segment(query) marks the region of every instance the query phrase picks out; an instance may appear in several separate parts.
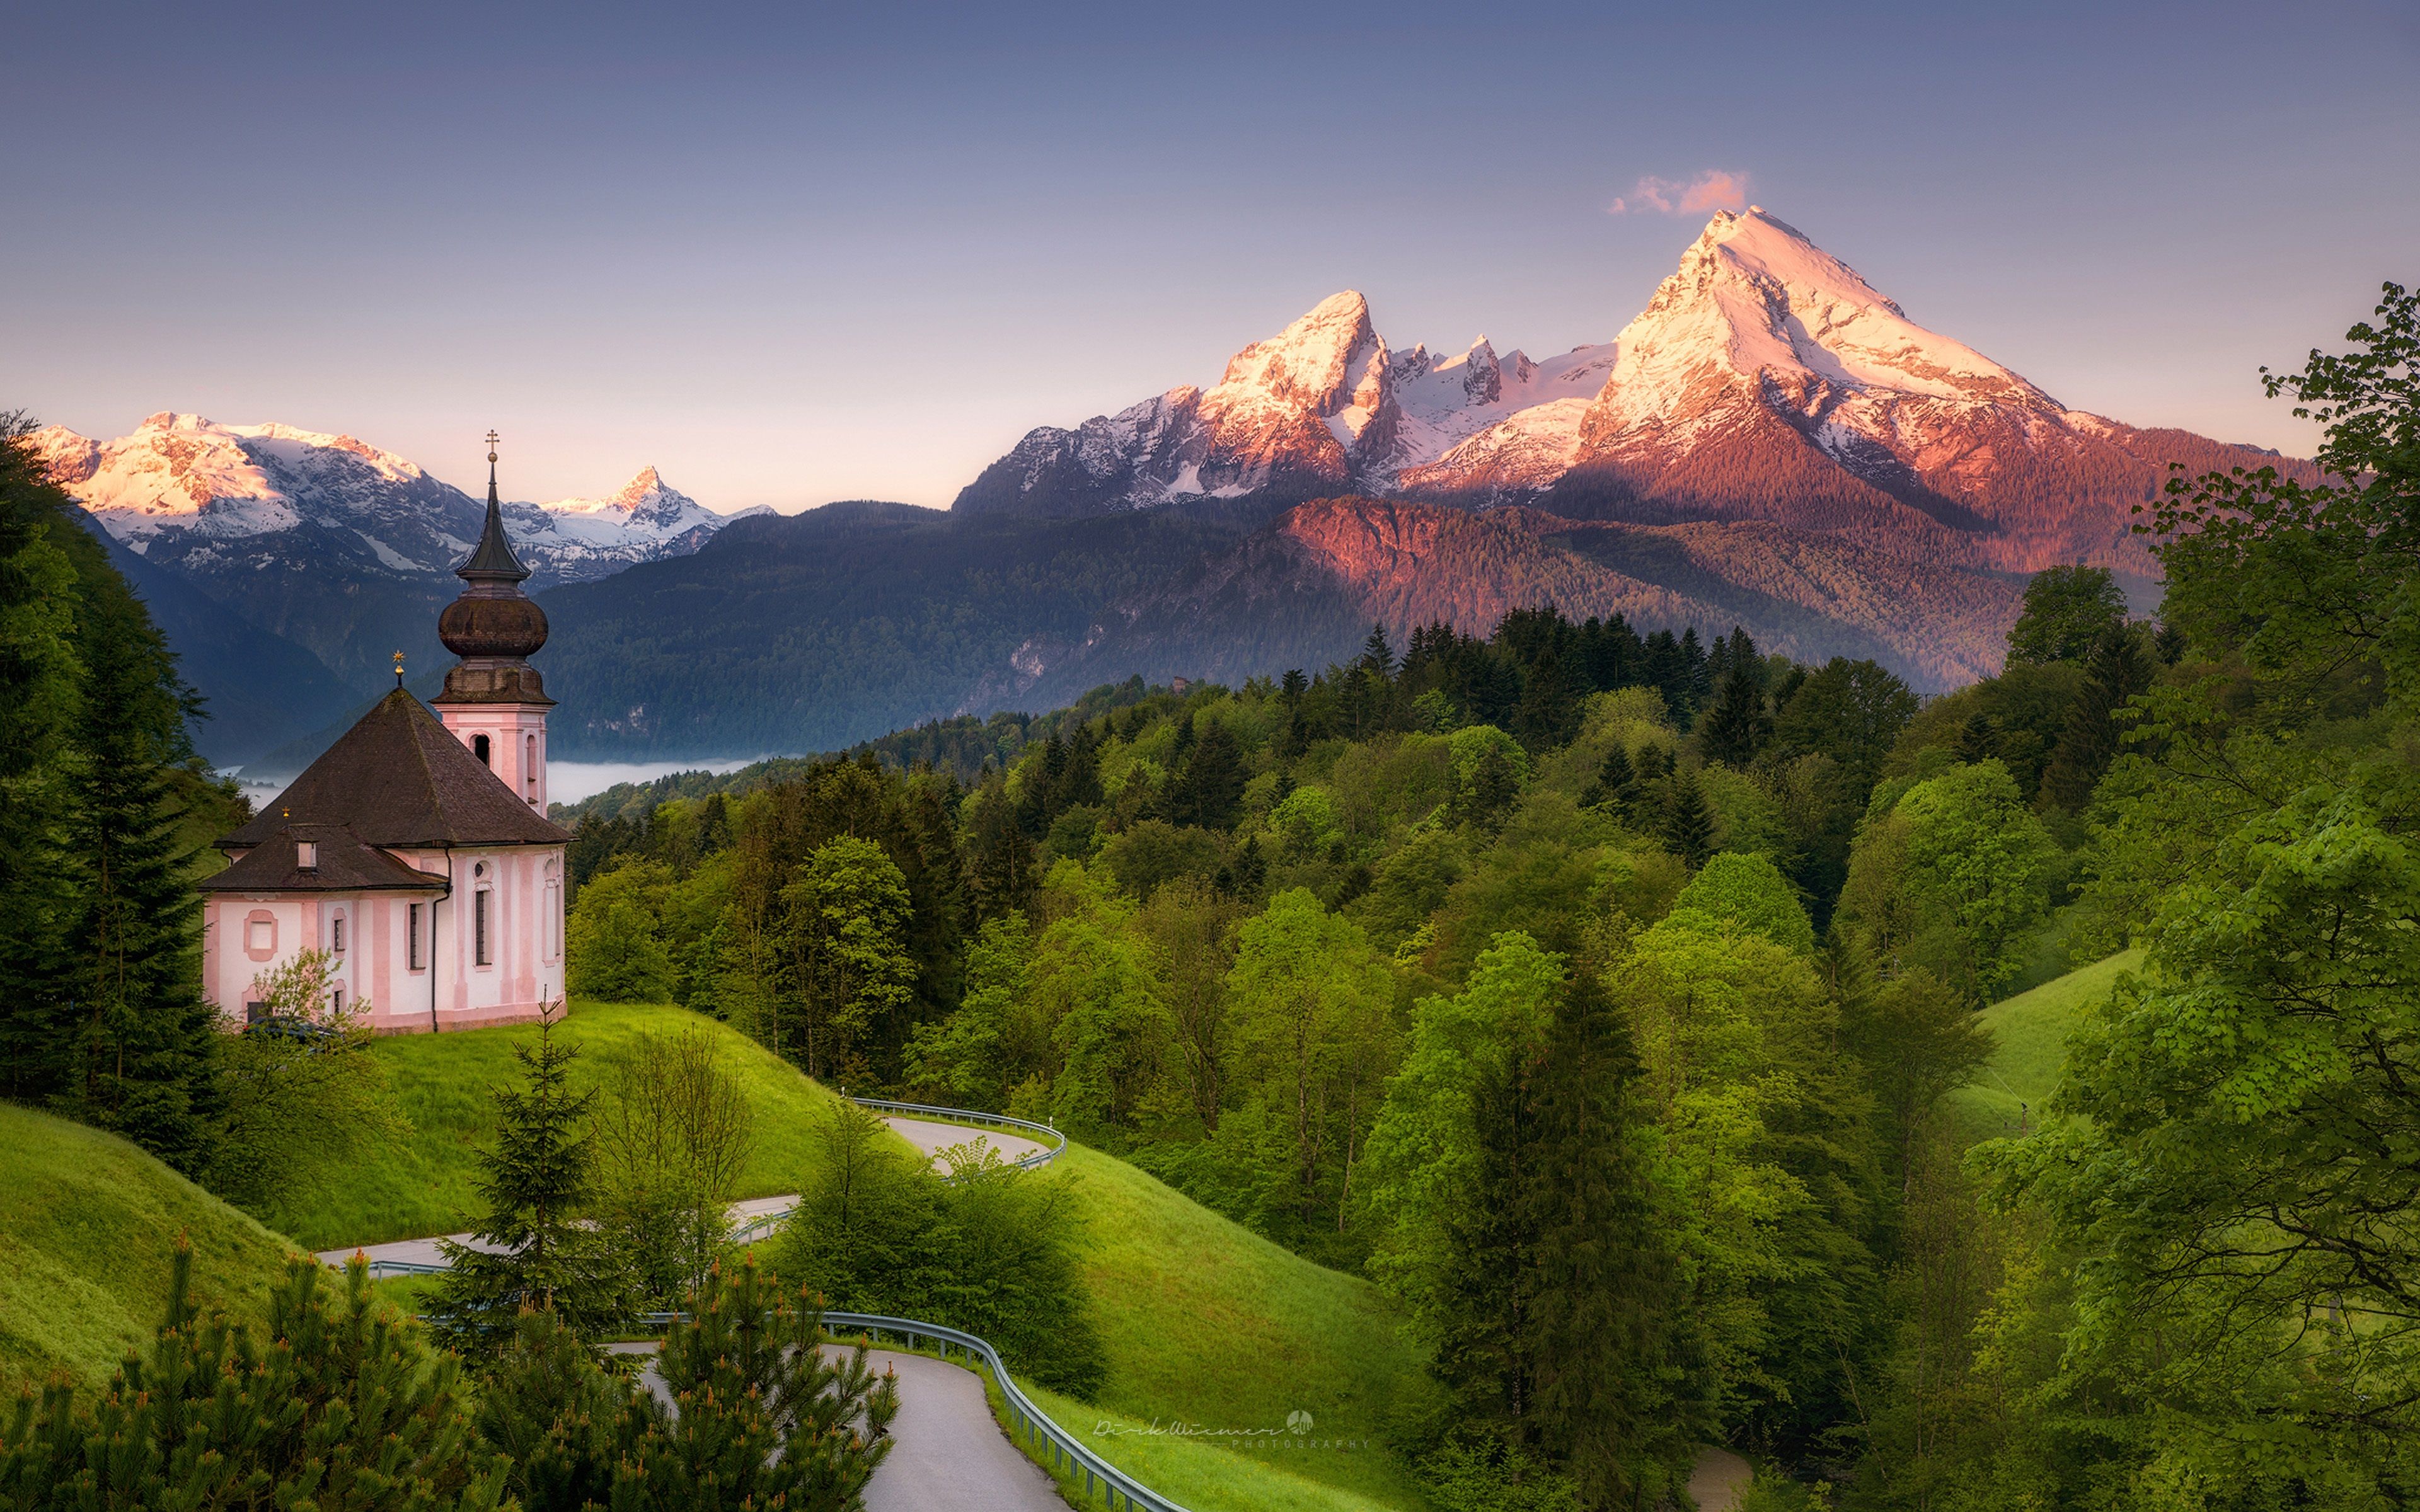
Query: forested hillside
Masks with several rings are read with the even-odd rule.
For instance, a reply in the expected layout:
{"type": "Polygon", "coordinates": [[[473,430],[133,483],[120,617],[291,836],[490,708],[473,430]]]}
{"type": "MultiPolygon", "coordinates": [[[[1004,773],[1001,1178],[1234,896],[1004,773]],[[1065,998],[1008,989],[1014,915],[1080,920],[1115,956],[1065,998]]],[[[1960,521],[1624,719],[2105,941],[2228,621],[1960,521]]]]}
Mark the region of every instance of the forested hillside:
{"type": "Polygon", "coordinates": [[[1373,1276],[1404,1303],[1450,1407],[1401,1431],[1441,1503],[1504,1506],[1652,1504],[1706,1439],[1759,1456],[1767,1506],[2391,1506],[2415,1492],[2410,1082],[2420,1032],[2409,954],[2412,550],[2420,471],[2415,300],[2391,287],[2380,325],[2280,386],[2332,425],[2324,486],[2260,471],[2178,481],[2149,526],[2170,580],[2160,617],[2134,620],[2109,572],[2057,568],[2033,578],[2000,674],[1927,704],[1872,662],[1792,663],[1737,633],[1638,638],[1625,624],[1518,611],[1480,640],[1439,623],[1344,664],[1233,687],[1104,688],[1064,715],[904,734],[893,748],[647,803],[624,793],[582,825],[574,942],[591,992],[673,995],[737,1023],[826,1077],[1051,1119],[1303,1254],[1373,1276]],[[2074,1043],[2027,1041],[2021,1118],[1978,1120],[1965,1098],[1993,1043],[1978,1009],[2133,944],[2144,952],[2056,990],[2074,1043]]]}

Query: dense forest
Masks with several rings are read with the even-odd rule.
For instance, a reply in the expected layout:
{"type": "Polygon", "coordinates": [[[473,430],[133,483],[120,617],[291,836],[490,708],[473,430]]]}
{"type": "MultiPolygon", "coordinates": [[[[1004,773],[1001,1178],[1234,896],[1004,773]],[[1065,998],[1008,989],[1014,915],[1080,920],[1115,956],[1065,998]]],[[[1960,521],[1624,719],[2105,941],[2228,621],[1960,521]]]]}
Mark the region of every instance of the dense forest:
{"type": "Polygon", "coordinates": [[[2350,352],[2270,382],[2327,426],[2324,484],[2259,471],[2178,478],[2140,522],[2168,575],[2158,618],[2133,621],[2107,573],[2071,567],[2035,577],[2000,674],[1925,704],[1872,663],[1792,664],[1735,633],[1654,637],[1544,609],[1509,615],[1482,640],[1437,624],[1316,673],[1228,687],[1105,688],[1061,716],[928,728],[853,757],[602,806],[581,828],[573,934],[580,991],[678,1000],[725,1017],[831,1081],[1050,1119],[1302,1253],[1378,1279],[1431,1346],[1442,1405],[1402,1434],[1449,1505],[1652,1505],[1703,1440],[1735,1443],[1775,1466],[1754,1495],[1771,1506],[2390,1506],[2420,1493],[2415,1427],[2412,903],[2414,524],[2420,514],[2415,300],[2394,286],[2350,352]],[[2062,1091],[2018,1127],[1977,1129],[1946,1101],[1991,1054],[1976,1009],[2132,945],[2147,953],[2077,1030],[2062,1091]]]}

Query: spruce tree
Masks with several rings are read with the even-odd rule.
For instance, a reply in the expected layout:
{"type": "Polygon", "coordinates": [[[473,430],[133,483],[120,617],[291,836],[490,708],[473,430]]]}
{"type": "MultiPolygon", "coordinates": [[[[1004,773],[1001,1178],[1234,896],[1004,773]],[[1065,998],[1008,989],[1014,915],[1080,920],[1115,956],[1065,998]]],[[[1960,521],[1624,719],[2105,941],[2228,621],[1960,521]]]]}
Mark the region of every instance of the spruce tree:
{"type": "Polygon", "coordinates": [[[57,491],[43,480],[36,459],[22,441],[23,417],[0,416],[0,1095],[31,1102],[47,1096],[59,1080],[68,922],[75,903],[67,832],[84,671],[74,646],[79,598],[77,567],[54,535],[68,524],[57,491]]]}
{"type": "Polygon", "coordinates": [[[1489,746],[1473,768],[1467,792],[1460,795],[1464,819],[1475,827],[1491,832],[1499,827],[1520,798],[1520,778],[1500,746],[1489,746]]]}
{"type": "Polygon", "coordinates": [[[1583,807],[1606,809],[1618,819],[1628,819],[1637,795],[1637,774],[1626,749],[1617,741],[1607,751],[1592,782],[1582,794],[1583,807]]]}
{"type": "Polygon", "coordinates": [[[439,1242],[449,1263],[431,1319],[442,1338],[466,1354],[497,1355],[509,1344],[518,1314],[528,1307],[552,1311],[573,1334],[592,1341],[624,1319],[627,1288],[596,1232],[579,1223],[593,1195],[594,1144],[585,1122],[594,1091],[572,1092],[567,1072],[578,1048],[556,1039],[557,1012],[551,1004],[541,1017],[535,1043],[514,1042],[511,1052],[523,1072],[522,1086],[494,1090],[499,1116],[498,1144],[481,1155],[477,1189],[488,1210],[473,1231],[473,1244],[439,1242]]]}
{"type": "Polygon", "coordinates": [[[194,856],[178,833],[185,807],[174,779],[192,755],[185,721],[193,699],[147,609],[98,552],[81,585],[76,647],[85,673],[74,739],[84,756],[71,769],[67,833],[78,904],[68,925],[69,975],[61,1046],[67,1058],[55,1097],[77,1116],[122,1133],[182,1172],[195,1172],[207,1153],[207,1132],[217,1112],[215,1016],[200,992],[198,896],[190,886],[194,856]]]}
{"type": "Polygon", "coordinates": [[[1190,762],[1168,789],[1165,805],[1170,822],[1220,831],[1232,825],[1249,777],[1239,742],[1224,724],[1213,719],[1199,733],[1190,762]]]}
{"type": "Polygon", "coordinates": [[[1668,782],[1669,795],[1660,836],[1667,849],[1693,869],[1700,867],[1713,856],[1714,819],[1695,775],[1684,770],[1675,772],[1668,782]]]}
{"type": "Polygon", "coordinates": [[[1999,747],[1999,732],[1995,721],[1988,715],[1978,712],[1967,718],[1962,725],[1953,751],[1961,764],[1973,764],[1996,757],[1999,747]]]}
{"type": "Polygon", "coordinates": [[[2042,779],[2040,795],[2043,804],[2079,814],[2090,801],[2095,788],[2119,751],[2120,728],[2116,716],[2129,700],[2149,687],[2152,672],[2137,634],[2129,626],[2121,625],[2104,634],[2088,657],[2086,683],[2069,708],[2064,728],[2042,779]]]}
{"type": "Polygon", "coordinates": [[[1527,670],[1519,706],[1514,717],[1515,732],[1531,751],[1543,752],[1566,743],[1576,733],[1584,690],[1556,650],[1549,648],[1527,670]]]}
{"type": "Polygon", "coordinates": [[[1675,1410],[1681,1372],[1669,1345],[1679,1278],[1637,1139],[1646,1120],[1632,1105],[1639,1066],[1629,1036],[1593,974],[1583,969],[1557,1004],[1546,1045],[1530,1072],[1531,1151],[1518,1200],[1517,1226],[1532,1248],[1536,1292],[1527,1300],[1528,1367],[1534,1372],[1535,1413],[1542,1441],[1570,1476],[1582,1506],[1651,1505],[1668,1498],[1694,1454],[1694,1441],[1712,1425],[1681,1420],[1675,1410]]]}
{"type": "Polygon", "coordinates": [[[1735,657],[1723,677],[1715,701],[1699,723],[1699,738],[1704,757],[1736,768],[1745,768],[1772,736],[1773,719],[1766,711],[1756,662],[1750,657],[1735,657]]]}
{"type": "Polygon", "coordinates": [[[1542,1204],[1530,1199],[1534,1137],[1528,1085],[1532,1046],[1481,1060],[1472,1088],[1472,1109],[1478,1156],[1472,1188],[1449,1218],[1444,1319],[1433,1368],[1462,1412],[1491,1426],[1513,1445],[1527,1450],[1537,1445],[1532,1325],[1538,1285],[1536,1225],[1542,1204]]]}
{"type": "Polygon", "coordinates": [[[1386,679],[1391,676],[1395,669],[1393,654],[1386,639],[1383,624],[1373,624],[1365,643],[1358,665],[1379,679],[1386,679]]]}

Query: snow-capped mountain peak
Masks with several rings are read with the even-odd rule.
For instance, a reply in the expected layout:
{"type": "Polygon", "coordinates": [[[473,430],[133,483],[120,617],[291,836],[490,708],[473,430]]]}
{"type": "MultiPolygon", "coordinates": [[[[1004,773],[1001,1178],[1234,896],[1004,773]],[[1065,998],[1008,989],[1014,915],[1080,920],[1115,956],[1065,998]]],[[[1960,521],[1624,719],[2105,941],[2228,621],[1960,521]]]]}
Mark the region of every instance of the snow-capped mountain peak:
{"type": "Polygon", "coordinates": [[[1717,212],[1643,310],[1617,338],[1621,358],[1603,396],[1609,414],[1627,424],[1662,415],[1709,373],[1777,381],[1793,390],[1872,391],[1941,399],[2005,403],[2053,410],[2060,408],[2032,384],[1968,347],[1920,327],[1853,269],[1759,206],[1743,212],[1717,212]]]}
{"type": "MultiPolygon", "coordinates": [[[[116,440],[98,441],[54,424],[35,433],[33,442],[55,479],[115,537],[141,555],[172,560],[183,571],[207,574],[263,556],[320,557],[335,571],[349,556],[361,570],[411,576],[449,574],[477,536],[483,506],[406,458],[347,435],[311,431],[281,424],[228,426],[194,414],[163,410],[116,440]]],[[[608,501],[567,500],[546,505],[505,504],[508,525],[540,584],[597,578],[636,562],[693,551],[727,520],[664,484],[651,466],[608,501]]]]}

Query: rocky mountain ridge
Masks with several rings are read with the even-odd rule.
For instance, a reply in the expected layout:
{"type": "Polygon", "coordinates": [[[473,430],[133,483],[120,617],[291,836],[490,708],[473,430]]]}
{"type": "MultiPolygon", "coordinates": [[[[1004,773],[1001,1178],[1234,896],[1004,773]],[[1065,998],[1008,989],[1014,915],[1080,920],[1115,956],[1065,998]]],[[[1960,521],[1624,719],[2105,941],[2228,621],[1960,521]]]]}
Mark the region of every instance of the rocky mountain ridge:
{"type": "Polygon", "coordinates": [[[2029,572],[2056,562],[2091,562],[2147,578],[2153,565],[2131,529],[2133,506],[2155,496],[2172,460],[2196,468],[2279,458],[2176,431],[2145,431],[2071,408],[1972,347],[1922,327],[1853,269],[1761,208],[1715,213],[1642,312],[1612,339],[1541,362],[1480,342],[1452,359],[1389,348],[1360,293],[1336,294],[1279,334],[1239,351],[1213,389],[1182,387],[1074,429],[1036,428],[958,496],[960,511],[1076,514],[1156,506],[1189,498],[1266,497],[1276,504],[1335,494],[1419,499],[1472,507],[1531,502],[1563,517],[1660,524],[1690,519],[1756,519],[1844,534],[1870,548],[1993,570],[2029,572]]]}

